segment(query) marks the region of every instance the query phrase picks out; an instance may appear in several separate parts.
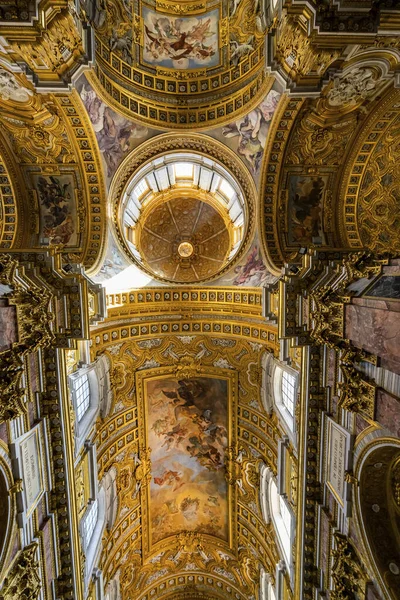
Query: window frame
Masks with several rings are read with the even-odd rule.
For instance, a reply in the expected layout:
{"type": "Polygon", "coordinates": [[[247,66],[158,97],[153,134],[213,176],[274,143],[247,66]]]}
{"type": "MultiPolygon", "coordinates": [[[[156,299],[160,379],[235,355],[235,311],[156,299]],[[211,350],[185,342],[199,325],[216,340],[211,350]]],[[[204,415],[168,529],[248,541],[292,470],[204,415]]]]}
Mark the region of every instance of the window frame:
{"type": "Polygon", "coordinates": [[[85,596],[88,590],[88,586],[97,560],[101,549],[103,533],[106,523],[106,495],[103,485],[99,485],[98,479],[97,466],[96,448],[94,444],[88,442],[85,446],[86,450],[89,454],[89,475],[91,492],[91,496],[79,524],[79,528],[81,540],[82,550],[86,558],[84,576],[85,596]],[[88,539],[86,528],[88,519],[91,519],[92,511],[96,505],[96,517],[91,527],[91,533],[88,539]]]}
{"type": "Polygon", "coordinates": [[[84,365],[68,376],[68,386],[70,391],[70,395],[75,414],[75,425],[74,429],[75,437],[75,455],[79,452],[87,436],[97,417],[100,407],[100,394],[98,378],[96,370],[96,363],[89,365],[84,365]],[[77,392],[80,379],[86,375],[89,386],[89,405],[85,412],[78,419],[78,401],[77,392]]]}
{"type": "Polygon", "coordinates": [[[296,445],[297,437],[295,423],[296,425],[295,413],[298,400],[299,382],[299,373],[293,369],[281,364],[275,364],[273,374],[273,400],[275,409],[282,424],[286,432],[294,445],[296,445]],[[283,390],[282,390],[284,374],[286,374],[294,379],[293,388],[293,416],[288,409],[283,399],[283,390]]]}
{"type": "Polygon", "coordinates": [[[270,575],[267,572],[262,566],[260,571],[259,594],[259,600],[276,600],[276,596],[275,587],[272,583],[270,575]]]}
{"type": "Polygon", "coordinates": [[[269,503],[271,515],[271,519],[273,523],[281,556],[289,572],[291,571],[292,566],[292,547],[294,538],[295,522],[295,517],[285,495],[278,492],[278,487],[275,479],[271,477],[269,483],[269,503]],[[284,518],[281,513],[281,502],[283,502],[290,520],[289,531],[288,530],[284,518]]]}

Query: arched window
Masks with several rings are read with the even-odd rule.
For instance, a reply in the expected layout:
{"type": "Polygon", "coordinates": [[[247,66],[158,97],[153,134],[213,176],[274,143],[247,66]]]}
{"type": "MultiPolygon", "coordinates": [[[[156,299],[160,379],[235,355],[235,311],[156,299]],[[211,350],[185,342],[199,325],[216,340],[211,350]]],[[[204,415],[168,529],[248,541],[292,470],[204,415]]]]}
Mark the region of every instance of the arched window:
{"type": "MultiPolygon", "coordinates": [[[[90,473],[89,477],[91,481],[91,498],[87,506],[80,523],[80,530],[82,542],[82,547],[85,557],[85,574],[84,581],[86,591],[93,572],[100,551],[103,532],[106,522],[106,492],[103,485],[99,486],[96,473],[90,473]],[[96,475],[96,481],[93,480],[96,475]]],[[[91,462],[96,459],[94,446],[91,446],[90,450],[93,454],[91,462]]]]}
{"type": "Polygon", "coordinates": [[[104,490],[100,489],[96,497],[90,501],[82,518],[81,525],[82,548],[86,558],[85,565],[85,587],[87,588],[97,558],[100,551],[102,538],[105,522],[105,498],[104,490]]]}

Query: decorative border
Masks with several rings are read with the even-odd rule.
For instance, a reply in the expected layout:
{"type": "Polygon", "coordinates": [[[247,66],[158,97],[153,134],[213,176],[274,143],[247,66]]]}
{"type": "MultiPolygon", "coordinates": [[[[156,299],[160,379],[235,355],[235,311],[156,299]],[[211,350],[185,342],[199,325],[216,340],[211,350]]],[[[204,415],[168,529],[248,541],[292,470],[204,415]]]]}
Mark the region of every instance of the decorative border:
{"type": "Polygon", "coordinates": [[[57,97],[59,107],[68,126],[68,131],[72,133],[71,139],[75,141],[75,148],[79,157],[87,200],[87,216],[86,221],[88,228],[83,255],[83,262],[88,274],[92,274],[99,267],[106,248],[107,231],[106,194],[101,160],[97,142],[78,93],[75,89],[71,94],[59,95],[57,97]]]}
{"type": "Polygon", "coordinates": [[[350,145],[351,150],[345,160],[343,169],[337,179],[339,183],[337,190],[337,196],[340,200],[341,208],[337,213],[337,219],[339,231],[343,239],[344,245],[353,248],[361,248],[363,244],[358,230],[357,219],[357,213],[358,197],[366,169],[370,158],[381,138],[390,127],[393,120],[399,116],[399,107],[391,108],[392,103],[399,104],[399,91],[392,88],[388,95],[378,108],[377,112],[373,117],[372,121],[367,119],[363,128],[358,132],[355,144],[350,145]]]}
{"type": "MultiPolygon", "coordinates": [[[[237,600],[248,600],[248,596],[245,597],[240,591],[235,583],[229,583],[225,580],[221,578],[206,572],[200,574],[197,572],[193,573],[184,573],[180,575],[165,577],[155,586],[151,588],[143,590],[136,600],[146,600],[149,598],[166,599],[171,598],[179,598],[179,593],[176,588],[185,588],[185,586],[197,586],[196,591],[192,592],[191,596],[194,600],[197,598],[196,594],[201,590],[207,590],[212,589],[212,593],[217,595],[218,600],[229,598],[237,600]]],[[[207,592],[206,595],[199,598],[210,598],[207,592]]]]}
{"type": "Polygon", "coordinates": [[[162,307],[163,311],[170,312],[182,309],[182,304],[187,309],[210,313],[210,308],[226,311],[243,313],[258,317],[262,317],[262,293],[260,288],[247,288],[243,291],[236,287],[213,288],[209,289],[204,288],[180,287],[171,291],[164,288],[148,288],[144,290],[135,290],[107,295],[106,300],[108,311],[108,316],[114,318],[120,316],[126,316],[154,310],[153,304],[157,309],[162,307]]]}
{"type": "Polygon", "coordinates": [[[245,338],[251,341],[265,344],[267,349],[277,355],[279,351],[276,328],[261,323],[256,326],[231,320],[217,321],[194,319],[187,319],[176,321],[172,321],[166,318],[159,320],[149,318],[132,326],[124,324],[111,324],[99,331],[95,331],[92,336],[92,350],[97,354],[112,343],[152,337],[167,336],[171,334],[212,334],[224,337],[228,335],[234,338],[245,338]]]}
{"type": "Polygon", "coordinates": [[[139,169],[146,163],[165,154],[183,151],[188,151],[209,157],[222,165],[235,178],[238,185],[242,190],[244,198],[247,200],[245,208],[245,230],[241,244],[234,258],[230,261],[219,271],[210,278],[200,280],[195,283],[203,283],[217,279],[229,270],[243,257],[249,246],[254,235],[256,209],[255,200],[257,196],[254,180],[245,166],[235,153],[219,142],[207,136],[200,134],[173,133],[160,135],[145,142],[126,157],[119,167],[112,181],[109,194],[110,201],[112,208],[112,215],[115,233],[120,246],[130,262],[134,262],[139,268],[153,278],[165,282],[175,284],[175,282],[162,277],[156,277],[153,271],[149,271],[134,258],[124,237],[120,222],[122,217],[121,212],[122,199],[129,183],[139,169]]]}
{"type": "Polygon", "coordinates": [[[283,161],[292,126],[299,113],[305,98],[285,98],[281,103],[273,118],[268,138],[268,144],[262,166],[262,177],[260,187],[260,232],[260,237],[263,249],[267,259],[267,265],[273,274],[280,275],[280,270],[285,261],[280,232],[280,219],[281,215],[279,211],[280,199],[280,176],[283,169],[283,161]]]}
{"type": "MultiPolygon", "coordinates": [[[[239,81],[231,91],[227,89],[227,98],[217,101],[217,95],[202,102],[195,109],[190,106],[189,102],[178,103],[179,89],[175,94],[176,104],[162,106],[163,95],[158,102],[140,96],[123,85],[114,81],[114,76],[107,69],[102,70],[99,59],[95,71],[88,80],[97,92],[101,89],[99,96],[108,104],[127,117],[159,129],[170,130],[170,128],[188,130],[186,129],[208,130],[219,125],[234,121],[257,105],[268,92],[273,83],[273,78],[265,73],[262,63],[254,73],[250,72],[245,81],[239,81]]],[[[128,87],[133,88],[132,84],[128,87]]]]}
{"type": "Polygon", "coordinates": [[[18,222],[18,214],[14,188],[5,162],[0,153],[0,198],[2,227],[0,233],[0,248],[12,248],[15,244],[17,234],[18,222]]]}

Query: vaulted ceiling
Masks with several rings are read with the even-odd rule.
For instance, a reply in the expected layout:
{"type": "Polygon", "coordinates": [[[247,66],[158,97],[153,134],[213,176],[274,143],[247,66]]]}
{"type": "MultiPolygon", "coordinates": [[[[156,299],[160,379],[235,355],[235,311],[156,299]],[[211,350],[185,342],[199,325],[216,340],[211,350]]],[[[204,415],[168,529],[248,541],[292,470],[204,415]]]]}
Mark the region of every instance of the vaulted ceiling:
{"type": "MultiPolygon", "coordinates": [[[[0,196],[2,211],[0,247],[59,246],[66,264],[80,263],[108,292],[108,319],[92,330],[92,359],[105,353],[112,366],[113,402],[109,416],[97,424],[98,478],[113,469],[118,488],[118,514],[106,537],[102,562],[106,582],[119,576],[125,600],[157,598],[256,598],[260,564],[273,576],[279,557],[271,527],[262,517],[257,485],[261,463],[277,471],[277,440],[282,436],[276,417],[268,414],[263,403],[261,360],[266,352],[279,357],[276,326],[277,306],[262,310],[262,286],[273,283],[282,266],[306,246],[400,249],[398,195],[400,94],[394,85],[400,62],[399,39],[390,37],[390,14],[373,15],[363,4],[353,20],[335,5],[313,13],[309,4],[243,0],[166,1],[145,0],[66,3],[50,1],[12,14],[13,25],[6,24],[8,3],[0,3],[0,196]],[[354,43],[354,22],[360,35],[354,43]]],[[[288,495],[296,508],[295,485],[288,495]]],[[[298,356],[291,350],[294,367],[298,356]]]]}

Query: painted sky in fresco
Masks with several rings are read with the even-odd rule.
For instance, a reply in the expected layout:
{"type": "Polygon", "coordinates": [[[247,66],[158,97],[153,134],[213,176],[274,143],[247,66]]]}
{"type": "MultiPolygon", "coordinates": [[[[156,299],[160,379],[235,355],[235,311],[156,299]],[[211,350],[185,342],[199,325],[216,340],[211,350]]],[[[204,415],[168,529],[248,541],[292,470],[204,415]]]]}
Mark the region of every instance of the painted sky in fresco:
{"type": "Polygon", "coordinates": [[[210,136],[219,140],[232,149],[235,153],[239,155],[251,172],[257,184],[258,181],[266,142],[271,121],[278,104],[281,94],[274,86],[264,98],[257,107],[241,118],[229,124],[206,133],[210,136]]]}
{"type": "Polygon", "coordinates": [[[213,67],[218,65],[220,61],[220,53],[218,37],[218,30],[219,10],[214,10],[198,17],[173,17],[154,11],[149,8],[143,7],[144,35],[143,60],[149,64],[178,69],[197,69],[201,67],[213,67]]]}
{"type": "Polygon", "coordinates": [[[151,459],[152,469],[150,489],[150,512],[152,544],[183,531],[192,531],[214,535],[228,542],[228,518],[227,483],[225,477],[224,457],[228,442],[228,383],[225,379],[203,378],[180,380],[170,378],[152,379],[146,382],[147,423],[148,445],[151,449],[151,459]]]}
{"type": "Polygon", "coordinates": [[[128,153],[140,144],[158,132],[124,117],[117,113],[103,102],[98,96],[89,83],[83,74],[77,82],[76,86],[87,112],[93,127],[98,143],[101,154],[105,164],[105,171],[107,183],[109,184],[116,170],[128,153]]]}

